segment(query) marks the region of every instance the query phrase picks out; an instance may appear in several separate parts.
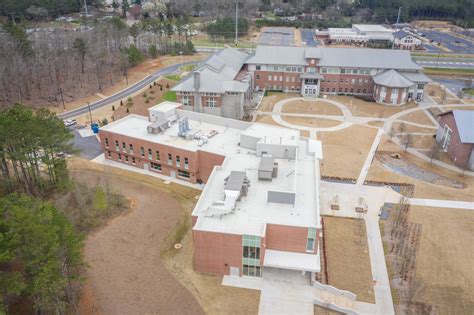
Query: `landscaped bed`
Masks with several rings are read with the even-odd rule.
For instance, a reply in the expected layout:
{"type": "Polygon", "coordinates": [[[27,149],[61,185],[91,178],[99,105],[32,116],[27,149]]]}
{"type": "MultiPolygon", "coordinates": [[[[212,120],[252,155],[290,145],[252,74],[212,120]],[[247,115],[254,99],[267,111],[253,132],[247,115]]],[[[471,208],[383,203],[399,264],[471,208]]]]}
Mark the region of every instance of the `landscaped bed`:
{"type": "Polygon", "coordinates": [[[337,115],[342,116],[342,111],[336,106],[327,102],[320,100],[314,100],[309,101],[303,100],[298,100],[296,101],[292,101],[285,104],[282,108],[282,113],[301,113],[306,114],[329,115],[337,115]]]}

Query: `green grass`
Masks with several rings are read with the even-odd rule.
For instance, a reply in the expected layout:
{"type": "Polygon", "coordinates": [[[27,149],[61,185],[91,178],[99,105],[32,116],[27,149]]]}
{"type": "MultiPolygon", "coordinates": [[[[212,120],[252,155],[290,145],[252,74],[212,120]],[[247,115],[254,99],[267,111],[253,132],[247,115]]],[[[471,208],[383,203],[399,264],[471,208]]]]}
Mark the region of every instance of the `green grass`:
{"type": "MultiPolygon", "coordinates": [[[[201,46],[208,47],[212,47],[223,48],[225,44],[230,46],[235,47],[234,43],[234,39],[228,40],[222,40],[216,41],[218,42],[208,39],[200,39],[198,40],[192,40],[194,46],[197,47],[201,46]]],[[[241,48],[255,48],[257,44],[243,40],[239,40],[238,44],[236,47],[241,48]]]]}
{"type": "Polygon", "coordinates": [[[176,96],[176,92],[172,91],[167,91],[163,96],[160,101],[160,102],[165,101],[176,102],[177,98],[176,96]]]}
{"type": "Polygon", "coordinates": [[[472,96],[474,96],[474,88],[470,88],[468,89],[464,89],[462,90],[463,92],[472,96]]]}
{"type": "MultiPolygon", "coordinates": [[[[469,54],[454,54],[456,53],[449,54],[445,53],[441,53],[440,55],[439,53],[439,58],[470,58],[473,56],[469,54]]],[[[438,53],[422,52],[411,52],[411,56],[418,57],[429,57],[438,58],[438,53]]]]}
{"type": "Polygon", "coordinates": [[[195,69],[198,66],[195,64],[188,64],[190,65],[185,65],[180,68],[181,71],[184,71],[189,72],[195,69]]]}
{"type": "Polygon", "coordinates": [[[424,68],[424,73],[430,75],[435,75],[456,76],[466,76],[471,77],[469,76],[474,76],[474,69],[460,69],[442,68],[438,68],[426,67],[428,68],[424,68]]]}
{"type": "Polygon", "coordinates": [[[180,75],[176,74],[169,74],[171,75],[166,75],[165,78],[173,81],[180,81],[181,79],[180,75]]]}

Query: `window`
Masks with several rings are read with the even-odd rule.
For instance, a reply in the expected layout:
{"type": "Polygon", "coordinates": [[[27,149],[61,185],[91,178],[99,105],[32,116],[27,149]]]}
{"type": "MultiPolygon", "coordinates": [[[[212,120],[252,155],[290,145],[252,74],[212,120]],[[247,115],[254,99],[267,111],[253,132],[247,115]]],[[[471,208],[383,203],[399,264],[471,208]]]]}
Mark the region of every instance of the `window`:
{"type": "Polygon", "coordinates": [[[256,70],[261,70],[261,66],[259,65],[257,65],[256,68],[256,70]]]}
{"type": "Polygon", "coordinates": [[[295,82],[295,77],[292,77],[291,80],[291,82],[295,82]]]}
{"type": "Polygon", "coordinates": [[[128,163],[129,162],[129,158],[128,155],[125,155],[125,162],[128,163]]]}
{"type": "Polygon", "coordinates": [[[449,127],[449,126],[445,124],[443,130],[443,135],[441,141],[442,146],[443,150],[447,150],[448,147],[450,143],[452,135],[452,131],[449,127]]]}
{"type": "Polygon", "coordinates": [[[109,147],[109,142],[108,138],[105,138],[105,147],[109,148],[107,147],[109,147]]]}
{"type": "Polygon", "coordinates": [[[281,75],[279,78],[279,81],[283,81],[283,77],[281,75]]]}
{"type": "Polygon", "coordinates": [[[152,151],[149,147],[148,152],[148,159],[152,160],[153,159],[152,155],[152,151]]]}
{"type": "Polygon", "coordinates": [[[108,154],[108,158],[111,158],[111,151],[107,151],[108,154]]]}
{"type": "Polygon", "coordinates": [[[321,72],[324,74],[328,73],[327,72],[327,68],[322,68],[321,72]]]}
{"type": "Polygon", "coordinates": [[[274,66],[273,69],[274,71],[278,71],[279,69],[279,67],[278,66],[274,66]]]}
{"type": "Polygon", "coordinates": [[[136,164],[136,160],[135,157],[132,157],[132,164],[135,165],[136,164]]]}
{"type": "Polygon", "coordinates": [[[292,72],[296,72],[297,68],[296,67],[292,67],[291,70],[292,72]]]}
{"type": "Polygon", "coordinates": [[[181,177],[186,178],[190,178],[190,173],[187,171],[182,170],[178,169],[178,176],[181,177]]]}
{"type": "Polygon", "coordinates": [[[424,85],[422,84],[418,84],[417,87],[417,89],[424,89],[424,85]]]}
{"type": "Polygon", "coordinates": [[[119,143],[116,139],[115,141],[115,147],[116,151],[119,151],[119,143]]]}
{"type": "Polygon", "coordinates": [[[213,97],[209,97],[206,102],[206,105],[209,107],[217,107],[217,102],[215,98],[213,97]]]}
{"type": "Polygon", "coordinates": [[[118,160],[120,160],[121,162],[122,158],[122,157],[120,153],[118,153],[118,160]]]}
{"type": "Polygon", "coordinates": [[[342,88],[340,88],[339,87],[338,92],[342,92],[342,88]]]}
{"type": "Polygon", "coordinates": [[[189,162],[188,158],[185,157],[184,162],[184,168],[187,169],[189,168],[189,162]]]}
{"type": "Polygon", "coordinates": [[[335,92],[337,90],[334,88],[332,88],[332,92],[335,92]]]}
{"type": "Polygon", "coordinates": [[[286,72],[290,72],[291,71],[291,67],[288,67],[288,65],[285,69],[286,72]]]}
{"type": "Polygon", "coordinates": [[[367,90],[365,89],[363,89],[363,93],[366,94],[367,92],[367,90]]]}
{"type": "Polygon", "coordinates": [[[354,79],[352,79],[351,82],[353,84],[355,84],[356,80],[354,79]]]}
{"type": "Polygon", "coordinates": [[[151,163],[151,168],[154,170],[161,171],[162,169],[161,164],[156,163],[152,162],[151,163]]]}
{"type": "Polygon", "coordinates": [[[298,67],[297,70],[299,72],[303,72],[303,68],[302,67],[298,67]]]}
{"type": "Polygon", "coordinates": [[[260,254],[261,240],[259,236],[247,235],[242,235],[242,265],[243,275],[261,277],[260,254]]]}
{"type": "Polygon", "coordinates": [[[258,73],[256,76],[256,80],[260,79],[260,75],[258,73]]]}
{"type": "Polygon", "coordinates": [[[278,81],[278,76],[275,75],[274,77],[274,81],[278,81]]]}
{"type": "Polygon", "coordinates": [[[353,74],[357,74],[357,69],[353,69],[352,72],[353,74]]]}
{"type": "Polygon", "coordinates": [[[132,154],[133,154],[133,144],[129,144],[129,153],[132,154]]]}
{"type": "Polygon", "coordinates": [[[172,163],[172,155],[170,154],[168,154],[168,164],[171,165],[172,163]]]}
{"type": "Polygon", "coordinates": [[[141,147],[140,149],[140,153],[143,158],[145,156],[145,152],[144,147],[141,147]]]}
{"type": "Polygon", "coordinates": [[[180,156],[176,156],[176,166],[179,167],[180,167],[180,156]]]}
{"type": "Polygon", "coordinates": [[[190,106],[191,104],[189,96],[182,96],[181,99],[182,104],[185,106],[190,106]]]}
{"type": "Polygon", "coordinates": [[[159,150],[156,150],[155,155],[156,153],[156,160],[160,160],[160,154],[159,150]]]}
{"type": "Polygon", "coordinates": [[[316,228],[308,228],[308,232],[306,250],[308,252],[314,252],[315,248],[316,232],[316,228]]]}
{"type": "Polygon", "coordinates": [[[122,151],[125,152],[126,152],[126,143],[124,142],[122,142],[122,151]]]}
{"type": "Polygon", "coordinates": [[[272,80],[272,76],[270,74],[268,77],[269,82],[270,81],[272,80]]]}
{"type": "Polygon", "coordinates": [[[346,73],[346,69],[341,69],[341,74],[345,74],[346,73]]]}
{"type": "Polygon", "coordinates": [[[290,77],[287,76],[285,79],[287,83],[288,82],[290,81],[290,77]]]}

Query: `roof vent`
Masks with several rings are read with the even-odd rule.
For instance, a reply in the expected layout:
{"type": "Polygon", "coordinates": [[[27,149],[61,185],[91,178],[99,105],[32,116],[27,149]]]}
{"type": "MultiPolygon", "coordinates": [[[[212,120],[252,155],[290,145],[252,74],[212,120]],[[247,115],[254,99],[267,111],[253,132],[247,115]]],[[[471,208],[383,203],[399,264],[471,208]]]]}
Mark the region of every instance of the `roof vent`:
{"type": "Polygon", "coordinates": [[[258,179],[261,180],[269,180],[271,181],[272,179],[277,177],[278,173],[278,164],[273,157],[262,157],[260,161],[259,167],[258,170],[258,179]]]}

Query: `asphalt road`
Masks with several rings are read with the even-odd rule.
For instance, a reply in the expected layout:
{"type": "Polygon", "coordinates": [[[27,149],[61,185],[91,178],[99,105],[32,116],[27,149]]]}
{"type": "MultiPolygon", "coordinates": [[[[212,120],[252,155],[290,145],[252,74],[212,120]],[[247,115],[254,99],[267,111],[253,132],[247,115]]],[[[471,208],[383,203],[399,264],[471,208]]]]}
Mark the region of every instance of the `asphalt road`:
{"type": "Polygon", "coordinates": [[[260,34],[258,39],[258,43],[262,45],[268,45],[287,46],[294,45],[294,32],[292,28],[280,27],[266,27],[260,34]]]}
{"type": "Polygon", "coordinates": [[[474,41],[462,37],[458,37],[448,33],[432,30],[420,30],[426,36],[424,37],[436,43],[439,43],[453,52],[459,53],[474,54],[474,41]]]}
{"type": "MultiPolygon", "coordinates": [[[[134,93],[140,90],[154,82],[158,77],[165,75],[171,74],[177,71],[181,66],[181,64],[176,64],[159,70],[140,81],[134,84],[119,92],[108,97],[98,101],[90,104],[90,109],[94,110],[110,104],[125,98],[134,93]]],[[[57,115],[62,119],[69,119],[88,112],[88,107],[86,104],[85,106],[66,112],[57,115]]],[[[192,61],[183,63],[183,65],[194,64],[199,63],[196,61],[192,61]]]]}
{"type": "Polygon", "coordinates": [[[102,152],[99,141],[96,136],[83,137],[79,134],[77,130],[72,131],[74,134],[73,145],[75,149],[79,150],[79,157],[86,159],[91,160],[100,155],[102,152]]]}
{"type": "Polygon", "coordinates": [[[413,58],[416,63],[423,67],[427,67],[436,68],[434,67],[443,68],[447,68],[474,69],[474,58],[450,58],[442,57],[444,58],[430,57],[414,56],[413,58]]]}

